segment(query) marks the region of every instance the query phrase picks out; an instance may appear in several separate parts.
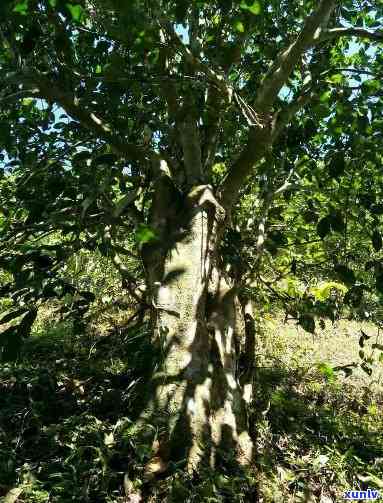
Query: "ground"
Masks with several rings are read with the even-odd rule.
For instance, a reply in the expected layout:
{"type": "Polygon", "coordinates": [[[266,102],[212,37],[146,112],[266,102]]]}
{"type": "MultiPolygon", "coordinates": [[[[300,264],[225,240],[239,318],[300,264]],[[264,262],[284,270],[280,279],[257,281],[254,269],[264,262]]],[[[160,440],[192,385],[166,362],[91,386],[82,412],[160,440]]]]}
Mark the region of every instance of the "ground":
{"type": "Polygon", "coordinates": [[[275,313],[267,315],[259,329],[257,345],[257,375],[256,398],[251,410],[251,425],[257,447],[257,465],[248,473],[226,470],[216,474],[207,471],[192,479],[176,466],[158,482],[149,500],[149,488],[143,480],[143,469],[151,454],[151,447],[139,442],[133,419],[145,377],[150,375],[151,356],[144,326],[129,330],[122,328],[123,314],[109,317],[109,325],[104,321],[103,330],[90,329],[85,336],[74,334],[69,323],[55,321],[57,317],[49,311],[39,319],[19,362],[0,366],[0,496],[8,496],[7,502],[99,502],[148,501],[244,502],[251,500],[262,502],[328,502],[340,500],[345,490],[371,487],[383,490],[383,425],[381,419],[383,411],[383,364],[375,364],[371,377],[358,368],[346,379],[343,372],[331,372],[332,367],[359,361],[360,328],[373,336],[367,344],[376,343],[376,330],[370,325],[361,326],[356,322],[342,321],[335,325],[329,323],[313,337],[291,324],[285,325],[275,313]]]}

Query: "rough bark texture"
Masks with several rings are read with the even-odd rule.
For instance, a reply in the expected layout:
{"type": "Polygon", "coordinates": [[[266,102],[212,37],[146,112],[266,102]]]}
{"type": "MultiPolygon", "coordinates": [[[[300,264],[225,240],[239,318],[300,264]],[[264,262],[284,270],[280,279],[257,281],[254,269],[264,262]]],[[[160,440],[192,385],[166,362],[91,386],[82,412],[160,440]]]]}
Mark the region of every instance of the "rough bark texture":
{"type": "Polygon", "coordinates": [[[152,381],[153,389],[150,402],[143,416],[159,428],[159,438],[153,471],[162,471],[168,460],[185,459],[189,471],[197,469],[200,463],[209,462],[213,467],[220,461],[220,452],[231,453],[240,463],[250,463],[252,458],[252,443],[248,433],[246,407],[238,377],[238,359],[240,348],[245,346],[241,340],[244,324],[239,322],[241,317],[236,290],[224,277],[218,267],[216,252],[225,212],[216,201],[210,186],[197,186],[183,200],[183,214],[179,212],[169,233],[169,215],[170,199],[166,204],[164,190],[160,188],[159,199],[161,207],[153,208],[156,216],[153,220],[158,222],[157,231],[161,234],[167,228],[168,247],[164,247],[164,234],[159,244],[146,250],[145,260],[153,299],[154,317],[153,321],[155,342],[161,346],[162,362],[152,381]]]}

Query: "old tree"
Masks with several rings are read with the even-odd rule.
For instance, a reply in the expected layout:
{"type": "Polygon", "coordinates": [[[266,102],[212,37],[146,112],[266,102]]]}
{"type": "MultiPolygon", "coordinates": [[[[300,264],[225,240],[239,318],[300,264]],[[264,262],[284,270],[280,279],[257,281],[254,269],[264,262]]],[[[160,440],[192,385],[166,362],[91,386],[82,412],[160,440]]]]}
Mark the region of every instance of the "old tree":
{"type": "Polygon", "coordinates": [[[75,294],[80,319],[97,292],[78,292],[60,276],[61,266],[70,256],[85,250],[97,251],[111,260],[121,275],[124,291],[135,301],[141,320],[150,318],[151,340],[161,356],[148,383],[148,394],[137,417],[138,423],[155,425],[158,433],[154,453],[159,471],[171,460],[185,460],[189,471],[208,461],[214,467],[222,453],[233,452],[240,463],[249,465],[254,457],[248,411],[252,401],[255,333],[254,318],[268,295],[275,295],[307,331],[315,332],[315,315],[334,319],[336,306],[282,293],[274,288],[286,268],[294,275],[319,274],[315,262],[322,263],[321,275],[340,279],[349,289],[344,301],[356,309],[366,291],[383,292],[382,266],[376,256],[382,245],[380,231],[382,180],[382,4],[381,0],[258,0],[170,1],[78,0],[2,0],[1,5],[0,79],[1,83],[0,137],[2,154],[1,194],[1,268],[10,275],[10,281],[2,285],[1,294],[13,302],[0,321],[6,326],[0,341],[3,359],[12,358],[33,323],[38,307],[49,298],[75,294]],[[365,256],[370,260],[359,275],[353,269],[365,256]],[[127,265],[135,260],[135,271],[127,265]]]}

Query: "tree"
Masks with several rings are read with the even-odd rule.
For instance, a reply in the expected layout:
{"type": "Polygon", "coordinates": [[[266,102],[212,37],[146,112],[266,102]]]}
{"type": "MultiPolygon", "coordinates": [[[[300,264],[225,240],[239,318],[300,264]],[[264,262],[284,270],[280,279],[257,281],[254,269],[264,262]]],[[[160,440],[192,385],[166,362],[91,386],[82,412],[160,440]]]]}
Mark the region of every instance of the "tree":
{"type": "MultiPolygon", "coordinates": [[[[15,303],[2,317],[2,323],[18,320],[2,334],[3,358],[13,354],[33,322],[37,306],[50,297],[76,294],[80,317],[93,297],[89,292],[76,292],[59,275],[63,260],[83,249],[97,249],[114,263],[132,297],[151,314],[152,342],[163,357],[155,371],[138,422],[155,424],[159,432],[155,461],[147,469],[161,472],[170,460],[186,459],[187,469],[194,470],[207,460],[214,467],[230,449],[240,463],[251,464],[254,455],[246,411],[252,398],[255,326],[252,305],[262,287],[290,302],[273,288],[270,278],[292,255],[277,255],[280,248],[296,249],[291,268],[294,275],[306,258],[298,248],[308,244],[308,254],[326,261],[334,255],[332,273],[351,288],[359,286],[349,265],[350,253],[357,251],[361,241],[346,236],[351,224],[357,226],[361,206],[369,211],[359,232],[372,232],[374,250],[381,250],[379,223],[382,178],[380,174],[382,137],[382,5],[379,0],[285,2],[250,0],[127,2],[119,0],[17,0],[1,3],[1,143],[4,166],[1,193],[3,207],[0,266],[12,276],[1,292],[15,303]],[[126,267],[125,258],[132,256],[139,262],[145,289],[126,267]],[[342,236],[340,251],[330,249],[334,233],[342,236]],[[49,234],[55,236],[52,245],[42,239],[49,234]],[[354,214],[345,215],[352,203],[354,214]]],[[[313,302],[307,297],[288,307],[306,330],[314,332],[313,302]]],[[[378,293],[382,291],[382,265],[377,259],[373,265],[378,293]]],[[[327,306],[319,315],[334,316],[327,306]]]]}

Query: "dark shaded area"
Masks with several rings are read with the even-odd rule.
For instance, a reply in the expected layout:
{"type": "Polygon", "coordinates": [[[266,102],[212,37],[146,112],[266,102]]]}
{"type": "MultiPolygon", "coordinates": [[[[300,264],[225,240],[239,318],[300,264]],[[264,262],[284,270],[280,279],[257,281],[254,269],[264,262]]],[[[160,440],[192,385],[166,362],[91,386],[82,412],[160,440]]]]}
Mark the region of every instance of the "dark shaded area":
{"type": "Polygon", "coordinates": [[[52,328],[42,335],[34,336],[28,340],[17,362],[0,366],[0,497],[22,480],[21,473],[27,464],[27,471],[36,475],[45,490],[52,492],[53,501],[64,501],[63,494],[72,495],[79,501],[102,501],[107,494],[121,495],[122,474],[137,461],[133,443],[122,433],[132,425],[130,418],[140,401],[144,383],[152,368],[153,349],[149,342],[145,326],[138,330],[114,333],[95,342],[89,337],[72,335],[68,325],[63,324],[52,328]],[[117,424],[120,432],[109,446],[104,437],[114,432],[117,424]],[[128,361],[126,366],[119,371],[115,362],[128,361]]]}

